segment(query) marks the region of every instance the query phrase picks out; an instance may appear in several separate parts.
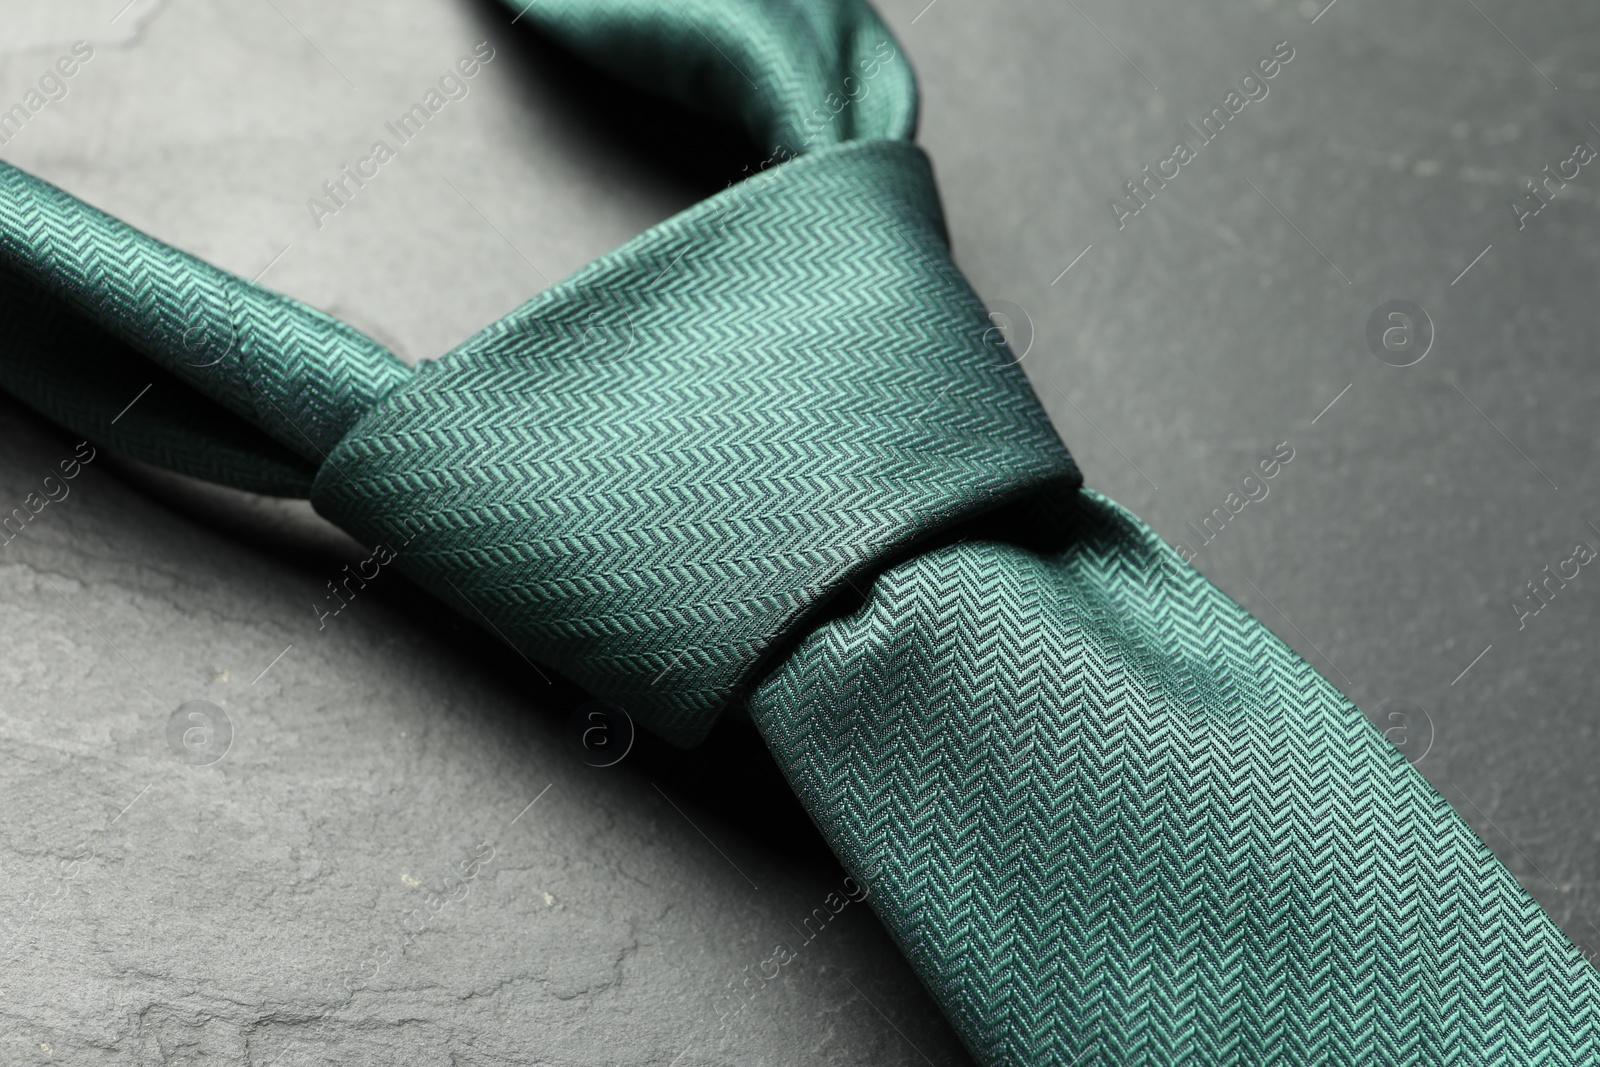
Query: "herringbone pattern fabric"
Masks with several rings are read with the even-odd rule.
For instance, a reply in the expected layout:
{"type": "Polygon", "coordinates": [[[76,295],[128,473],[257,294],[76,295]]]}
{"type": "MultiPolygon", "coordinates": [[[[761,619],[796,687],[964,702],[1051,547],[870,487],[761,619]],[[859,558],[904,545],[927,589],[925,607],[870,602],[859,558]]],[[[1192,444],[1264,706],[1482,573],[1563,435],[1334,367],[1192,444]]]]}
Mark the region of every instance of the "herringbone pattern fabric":
{"type": "Polygon", "coordinates": [[[151,463],[197,477],[268,495],[307,496],[317,467],[148,360],[119,337],[93,324],[26,276],[0,266],[0,385],[46,416],[94,440],[151,463]]]}
{"type": "Polygon", "coordinates": [[[909,140],[916,128],[917,96],[911,68],[899,55],[892,36],[872,9],[858,0],[763,0],[743,3],[716,0],[541,0],[533,7],[520,0],[506,0],[547,33],[610,74],[744,129],[755,144],[774,151],[779,158],[852,140],[909,140]]]}
{"type": "Polygon", "coordinates": [[[407,538],[397,565],[506,639],[629,709],[643,725],[684,744],[698,739],[726,705],[745,698],[785,773],[981,1062],[991,1065],[1580,1064],[1600,1058],[1600,978],[1452,811],[1337,691],[1126,513],[1086,490],[1019,370],[989,347],[990,321],[951,259],[928,159],[908,141],[917,115],[913,78],[881,23],[861,0],[516,0],[515,9],[597,65],[743,127],[784,161],[629,243],[416,373],[350,327],[177,252],[14,169],[0,164],[0,384],[82,434],[174,469],[261,491],[302,494],[360,539],[407,538]]]}
{"type": "Polygon", "coordinates": [[[5,163],[0,162],[0,270],[8,278],[0,311],[0,338],[11,351],[37,353],[33,359],[8,359],[4,385],[42,411],[144,459],[200,476],[227,475],[221,480],[257,491],[306,494],[310,476],[353,423],[383,394],[410,377],[410,368],[369,337],[321,312],[238,278],[152,238],[5,163]],[[70,401],[72,396],[104,392],[106,373],[139,384],[107,410],[70,401]],[[138,406],[113,428],[110,421],[143,385],[156,380],[163,388],[151,404],[138,406]],[[60,334],[38,334],[45,324],[56,324],[60,334]],[[200,449],[173,448],[176,442],[194,442],[200,449]]]}
{"type": "Polygon", "coordinates": [[[620,704],[658,733],[681,743],[697,742],[784,636],[854,579],[952,521],[1049,484],[1070,492],[1079,476],[1019,370],[982,343],[991,322],[950,259],[926,156],[907,142],[869,141],[821,150],[767,174],[755,191],[734,188],[657,228],[558,286],[437,362],[385,399],[331,452],[311,496],[320,512],[372,543],[415,524],[424,528],[398,561],[407,573],[472,614],[482,610],[510,641],[620,704]]]}
{"type": "Polygon", "coordinates": [[[1129,514],[1094,493],[1054,494],[962,530],[962,539],[886,570],[857,611],[818,627],[757,691],[751,709],[806,806],[851,871],[872,880],[878,911],[982,1063],[1034,1065],[1589,1064],[1600,1046],[1600,977],[1439,795],[1329,683],[1129,514]]]}

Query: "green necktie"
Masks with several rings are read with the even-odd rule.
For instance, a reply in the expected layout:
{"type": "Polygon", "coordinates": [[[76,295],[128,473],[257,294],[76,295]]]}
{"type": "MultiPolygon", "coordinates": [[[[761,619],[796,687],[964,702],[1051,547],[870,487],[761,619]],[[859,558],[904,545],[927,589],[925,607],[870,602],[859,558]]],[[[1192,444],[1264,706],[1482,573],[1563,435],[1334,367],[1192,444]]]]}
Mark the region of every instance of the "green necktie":
{"type": "Polygon", "coordinates": [[[916,88],[899,46],[862,0],[535,0],[524,16],[598,68],[740,126],[775,153],[770,167],[632,241],[415,372],[351,327],[165,246],[16,169],[0,164],[0,384],[51,418],[118,451],[192,475],[258,492],[309,496],[319,511],[366,543],[407,540],[395,564],[467,615],[679,744],[695,743],[729,704],[745,703],[808,810],[978,1059],[985,1064],[1573,1064],[1594,1062],[1600,1047],[1600,977],[1443,800],[1332,686],[1126,512],[1085,488],[1018,368],[996,351],[983,307],[951,260],[929,161],[912,142],[916,88]]]}

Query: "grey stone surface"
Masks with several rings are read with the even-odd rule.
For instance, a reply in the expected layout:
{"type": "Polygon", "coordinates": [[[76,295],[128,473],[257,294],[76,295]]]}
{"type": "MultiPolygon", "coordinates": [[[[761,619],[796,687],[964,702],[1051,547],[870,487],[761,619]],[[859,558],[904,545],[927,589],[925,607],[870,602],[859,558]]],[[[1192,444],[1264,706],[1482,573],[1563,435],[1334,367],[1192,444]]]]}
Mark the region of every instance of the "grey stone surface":
{"type": "MultiPolygon", "coordinates": [[[[897,0],[882,5],[924,87],[922,140],[937,165],[960,263],[1028,350],[1024,363],[1091,482],[1142,515],[1370,712],[1582,946],[1600,949],[1594,638],[1600,580],[1586,568],[1540,611],[1519,619],[1515,599],[1584,541],[1600,547],[1595,489],[1600,172],[1588,165],[1521,229],[1506,202],[1581,139],[1600,147],[1600,25],[1573,0],[1538,6],[1263,0],[1092,2],[897,0]],[[1295,57],[1120,230],[1107,201],[1159,160],[1281,40],[1295,57]],[[1392,367],[1367,348],[1369,314],[1395,298],[1424,307],[1436,337],[1420,363],[1392,367]],[[1263,499],[1226,511],[1249,468],[1286,440],[1296,452],[1263,499]],[[1229,520],[1208,543],[1193,530],[1219,506],[1229,520]]],[[[584,700],[388,574],[319,630],[314,605],[356,549],[299,511],[175,483],[100,454],[0,555],[0,1063],[746,1064],[966,1062],[936,1009],[865,906],[849,905],[736,1017],[731,992],[843,879],[746,724],[731,719],[704,750],[678,754],[644,738],[618,767],[587,768],[565,744],[566,717],[584,700]],[[219,760],[169,743],[172,715],[193,699],[220,707],[234,735],[219,760]]],[[[629,102],[589,83],[485,0],[31,3],[0,1],[0,104],[18,99],[74,40],[92,41],[96,55],[0,155],[179,246],[352,321],[412,360],[437,355],[547,285],[723,184],[739,152],[712,132],[669,152],[666,120],[618,121],[629,102]],[[320,229],[305,203],[460,55],[486,39],[497,57],[422,135],[320,229]]],[[[77,440],[0,401],[0,512],[21,503],[77,440]]]]}

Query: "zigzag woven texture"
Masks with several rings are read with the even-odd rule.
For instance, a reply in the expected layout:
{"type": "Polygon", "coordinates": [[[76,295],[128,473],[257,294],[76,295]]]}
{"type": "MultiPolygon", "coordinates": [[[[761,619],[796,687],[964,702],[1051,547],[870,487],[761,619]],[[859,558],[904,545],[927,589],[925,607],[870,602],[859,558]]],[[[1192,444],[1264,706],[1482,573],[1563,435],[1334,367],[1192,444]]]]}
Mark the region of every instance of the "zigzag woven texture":
{"type": "Polygon", "coordinates": [[[197,477],[268,495],[307,495],[317,467],[133,351],[122,339],[92,324],[32,280],[5,267],[0,269],[0,385],[46,416],[90,438],[151,463],[197,477]]]}
{"type": "Polygon", "coordinates": [[[910,67],[898,57],[891,35],[871,7],[856,0],[762,0],[738,3],[716,0],[545,0],[533,7],[520,0],[506,2],[597,67],[664,97],[743,128],[755,144],[789,155],[858,139],[910,140],[916,126],[918,96],[910,67]]]}
{"type": "Polygon", "coordinates": [[[909,142],[870,141],[815,152],[686,212],[558,286],[433,365],[386,398],[331,452],[311,495],[320,513],[373,543],[412,525],[423,529],[398,560],[407,573],[472,615],[480,611],[518,648],[553,663],[674,741],[697,742],[784,636],[852,580],[948,524],[1050,483],[1070,491],[1079,475],[1020,371],[982,343],[992,324],[950,259],[927,158],[909,142]]]}
{"type": "Polygon", "coordinates": [[[512,6],[596,65],[743,126],[762,143],[803,153],[653,229],[415,373],[357,330],[170,248],[3,163],[0,170],[0,385],[92,439],[170,468],[257,491],[309,494],[320,510],[369,544],[415,530],[397,564],[475,619],[681,743],[699,739],[727,703],[746,697],[784,772],[979,1059],[987,1065],[1586,1064],[1600,1060],[1600,978],[1445,803],[1332,686],[1124,512],[1087,490],[1019,370],[994,348],[990,319],[952,261],[928,159],[909,142],[917,108],[910,68],[881,58],[889,33],[861,0],[517,0],[512,6]]]}
{"type": "Polygon", "coordinates": [[[823,625],[756,691],[751,709],[800,796],[849,868],[873,882],[872,902],[982,1063],[1040,1065],[1578,1065],[1600,1058],[1600,976],[1442,799],[1362,715],[1323,678],[1126,512],[1088,490],[1042,499],[883,574],[859,611],[823,625]]]}
{"type": "Polygon", "coordinates": [[[0,163],[0,271],[7,281],[0,313],[0,336],[9,350],[28,355],[6,361],[5,385],[38,409],[141,459],[256,491],[306,495],[312,473],[347,430],[381,395],[411,377],[411,369],[376,342],[332,317],[241,279],[164,244],[5,163],[0,163]],[[155,382],[161,393],[112,426],[112,419],[143,385],[155,382]],[[107,398],[108,408],[69,399],[105,391],[112,382],[135,389],[107,398]]]}

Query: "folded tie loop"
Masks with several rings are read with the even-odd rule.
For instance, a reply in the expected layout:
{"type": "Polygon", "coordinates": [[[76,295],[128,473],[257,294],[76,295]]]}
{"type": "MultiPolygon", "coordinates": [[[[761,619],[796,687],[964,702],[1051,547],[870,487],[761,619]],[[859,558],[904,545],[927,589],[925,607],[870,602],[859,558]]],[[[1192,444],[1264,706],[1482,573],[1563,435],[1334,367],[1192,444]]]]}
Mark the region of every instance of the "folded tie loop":
{"type": "Polygon", "coordinates": [[[522,16],[602,70],[681,105],[741,126],[757,145],[788,155],[858,139],[910,140],[917,121],[917,97],[914,77],[887,28],[869,6],[859,0],[766,0],[732,3],[704,0],[543,0],[530,4],[514,1],[522,16]]]}

